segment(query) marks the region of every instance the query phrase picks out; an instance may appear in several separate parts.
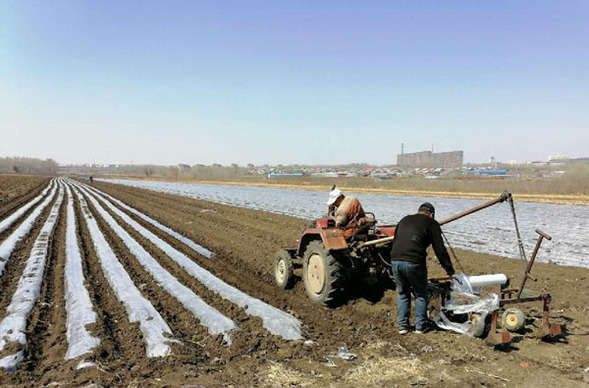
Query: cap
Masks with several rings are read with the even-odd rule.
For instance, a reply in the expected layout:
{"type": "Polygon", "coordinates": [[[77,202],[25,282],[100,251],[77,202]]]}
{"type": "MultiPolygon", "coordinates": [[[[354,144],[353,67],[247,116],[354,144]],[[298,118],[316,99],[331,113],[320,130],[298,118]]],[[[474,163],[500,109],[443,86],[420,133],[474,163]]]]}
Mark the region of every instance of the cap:
{"type": "Polygon", "coordinates": [[[340,189],[334,188],[330,193],[329,200],[328,198],[327,205],[331,205],[335,203],[338,198],[343,194],[340,189]]]}
{"type": "Polygon", "coordinates": [[[424,211],[426,211],[432,214],[435,214],[435,210],[434,206],[430,203],[428,202],[424,202],[426,203],[421,204],[418,210],[419,212],[424,211]]]}

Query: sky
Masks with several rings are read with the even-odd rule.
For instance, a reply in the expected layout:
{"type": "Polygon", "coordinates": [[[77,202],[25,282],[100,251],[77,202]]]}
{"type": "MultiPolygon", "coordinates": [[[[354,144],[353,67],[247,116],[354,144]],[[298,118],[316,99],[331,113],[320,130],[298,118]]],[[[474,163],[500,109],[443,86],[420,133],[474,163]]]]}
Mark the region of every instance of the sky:
{"type": "Polygon", "coordinates": [[[487,162],[492,155],[499,161],[546,160],[551,154],[567,154],[571,157],[589,157],[589,2],[584,0],[552,1],[507,0],[503,1],[326,1],[306,0],[276,1],[176,1],[4,0],[0,2],[0,156],[50,157],[61,163],[208,164],[344,164],[351,163],[394,164],[403,142],[405,152],[464,150],[465,162],[487,162]]]}

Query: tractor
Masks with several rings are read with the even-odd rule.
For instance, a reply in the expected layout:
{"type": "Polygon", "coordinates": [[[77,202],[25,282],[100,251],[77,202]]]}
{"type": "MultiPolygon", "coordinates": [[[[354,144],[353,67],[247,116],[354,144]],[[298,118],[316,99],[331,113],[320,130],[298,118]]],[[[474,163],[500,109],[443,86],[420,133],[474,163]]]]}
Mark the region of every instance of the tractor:
{"type": "Polygon", "coordinates": [[[394,236],[395,225],[376,226],[377,222],[373,213],[365,212],[362,218],[363,222],[360,226],[340,227],[335,227],[335,219],[331,216],[325,216],[315,221],[304,230],[298,242],[297,248],[280,250],[275,256],[274,265],[275,282],[280,287],[284,289],[292,288],[297,278],[302,277],[307,294],[314,303],[330,306],[338,304],[342,299],[346,287],[352,279],[363,279],[369,286],[381,282],[391,282],[388,260],[390,248],[389,244],[363,246],[366,243],[394,236]]]}

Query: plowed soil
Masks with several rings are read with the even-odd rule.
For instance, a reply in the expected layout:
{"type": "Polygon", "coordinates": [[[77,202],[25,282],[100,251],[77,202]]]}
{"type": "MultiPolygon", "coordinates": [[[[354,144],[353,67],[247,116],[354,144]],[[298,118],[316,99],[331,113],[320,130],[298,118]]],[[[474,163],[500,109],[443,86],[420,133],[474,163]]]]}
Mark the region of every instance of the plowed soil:
{"type": "MultiPolygon", "coordinates": [[[[76,371],[77,360],[66,362],[65,307],[63,292],[65,211],[54,233],[41,296],[30,319],[26,359],[15,372],[0,371],[0,386],[83,386],[94,383],[106,386],[315,386],[530,386],[578,387],[589,383],[589,373],[583,372],[589,365],[589,270],[538,263],[532,271],[539,281],[528,286],[535,291],[549,290],[553,297],[551,321],[565,325],[565,335],[559,342],[548,343],[537,340],[534,333],[542,312],[540,303],[524,305],[528,318],[525,334],[516,335],[513,345],[502,349],[489,348],[482,340],[442,331],[399,336],[396,325],[396,295],[394,290],[368,292],[361,285],[350,301],[338,308],[328,309],[314,305],[307,299],[302,283],[297,283],[293,290],[280,290],[273,284],[272,263],[274,253],[282,247],[294,247],[304,220],[258,211],[250,210],[105,183],[94,183],[95,187],[119,199],[216,253],[211,259],[203,257],[131,214],[133,218],[226,282],[253,296],[294,315],[304,323],[304,338],[314,342],[286,341],[267,332],[259,319],[248,316],[240,308],[220,298],[186,273],[155,246],[122,222],[124,228],[182,283],[239,325],[230,346],[223,345],[220,337],[211,336],[186,309],[157,284],[90,205],[91,210],[119,259],[135,283],[171,327],[179,343],[173,344],[173,354],[163,358],[147,358],[139,329],[131,323],[104,276],[76,200],[76,209],[87,286],[99,317],[97,324],[89,329],[102,340],[101,345],[88,360],[96,362],[97,366],[76,371]],[[331,357],[343,345],[358,357],[351,362],[331,357]]],[[[467,274],[506,273],[518,286],[523,269],[521,261],[457,250],[459,261],[467,274]]],[[[1,292],[10,294],[26,258],[21,258],[35,239],[30,236],[19,245],[16,260],[0,279],[1,292]]],[[[443,275],[439,265],[430,260],[430,276],[443,275]]],[[[2,309],[10,298],[2,296],[2,309]]],[[[33,186],[30,191],[41,190],[43,186],[33,186]]]]}
{"type": "Polygon", "coordinates": [[[15,210],[20,206],[36,196],[40,193],[50,180],[49,177],[18,175],[0,175],[0,219],[4,218],[15,210]]]}

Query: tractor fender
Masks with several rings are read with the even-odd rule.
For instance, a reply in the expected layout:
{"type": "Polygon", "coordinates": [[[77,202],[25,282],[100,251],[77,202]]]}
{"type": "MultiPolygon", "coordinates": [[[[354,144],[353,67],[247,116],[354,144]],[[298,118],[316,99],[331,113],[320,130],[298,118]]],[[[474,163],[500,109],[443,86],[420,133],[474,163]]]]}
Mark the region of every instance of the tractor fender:
{"type": "Polygon", "coordinates": [[[326,249],[331,250],[338,250],[347,249],[348,247],[343,231],[339,229],[331,228],[325,229],[309,229],[303,232],[298,244],[297,250],[297,254],[300,258],[303,256],[308,244],[312,241],[318,240],[322,241],[326,249]]]}
{"type": "Polygon", "coordinates": [[[377,227],[378,231],[384,236],[381,237],[391,237],[395,235],[396,227],[396,225],[383,225],[377,227]]]}

